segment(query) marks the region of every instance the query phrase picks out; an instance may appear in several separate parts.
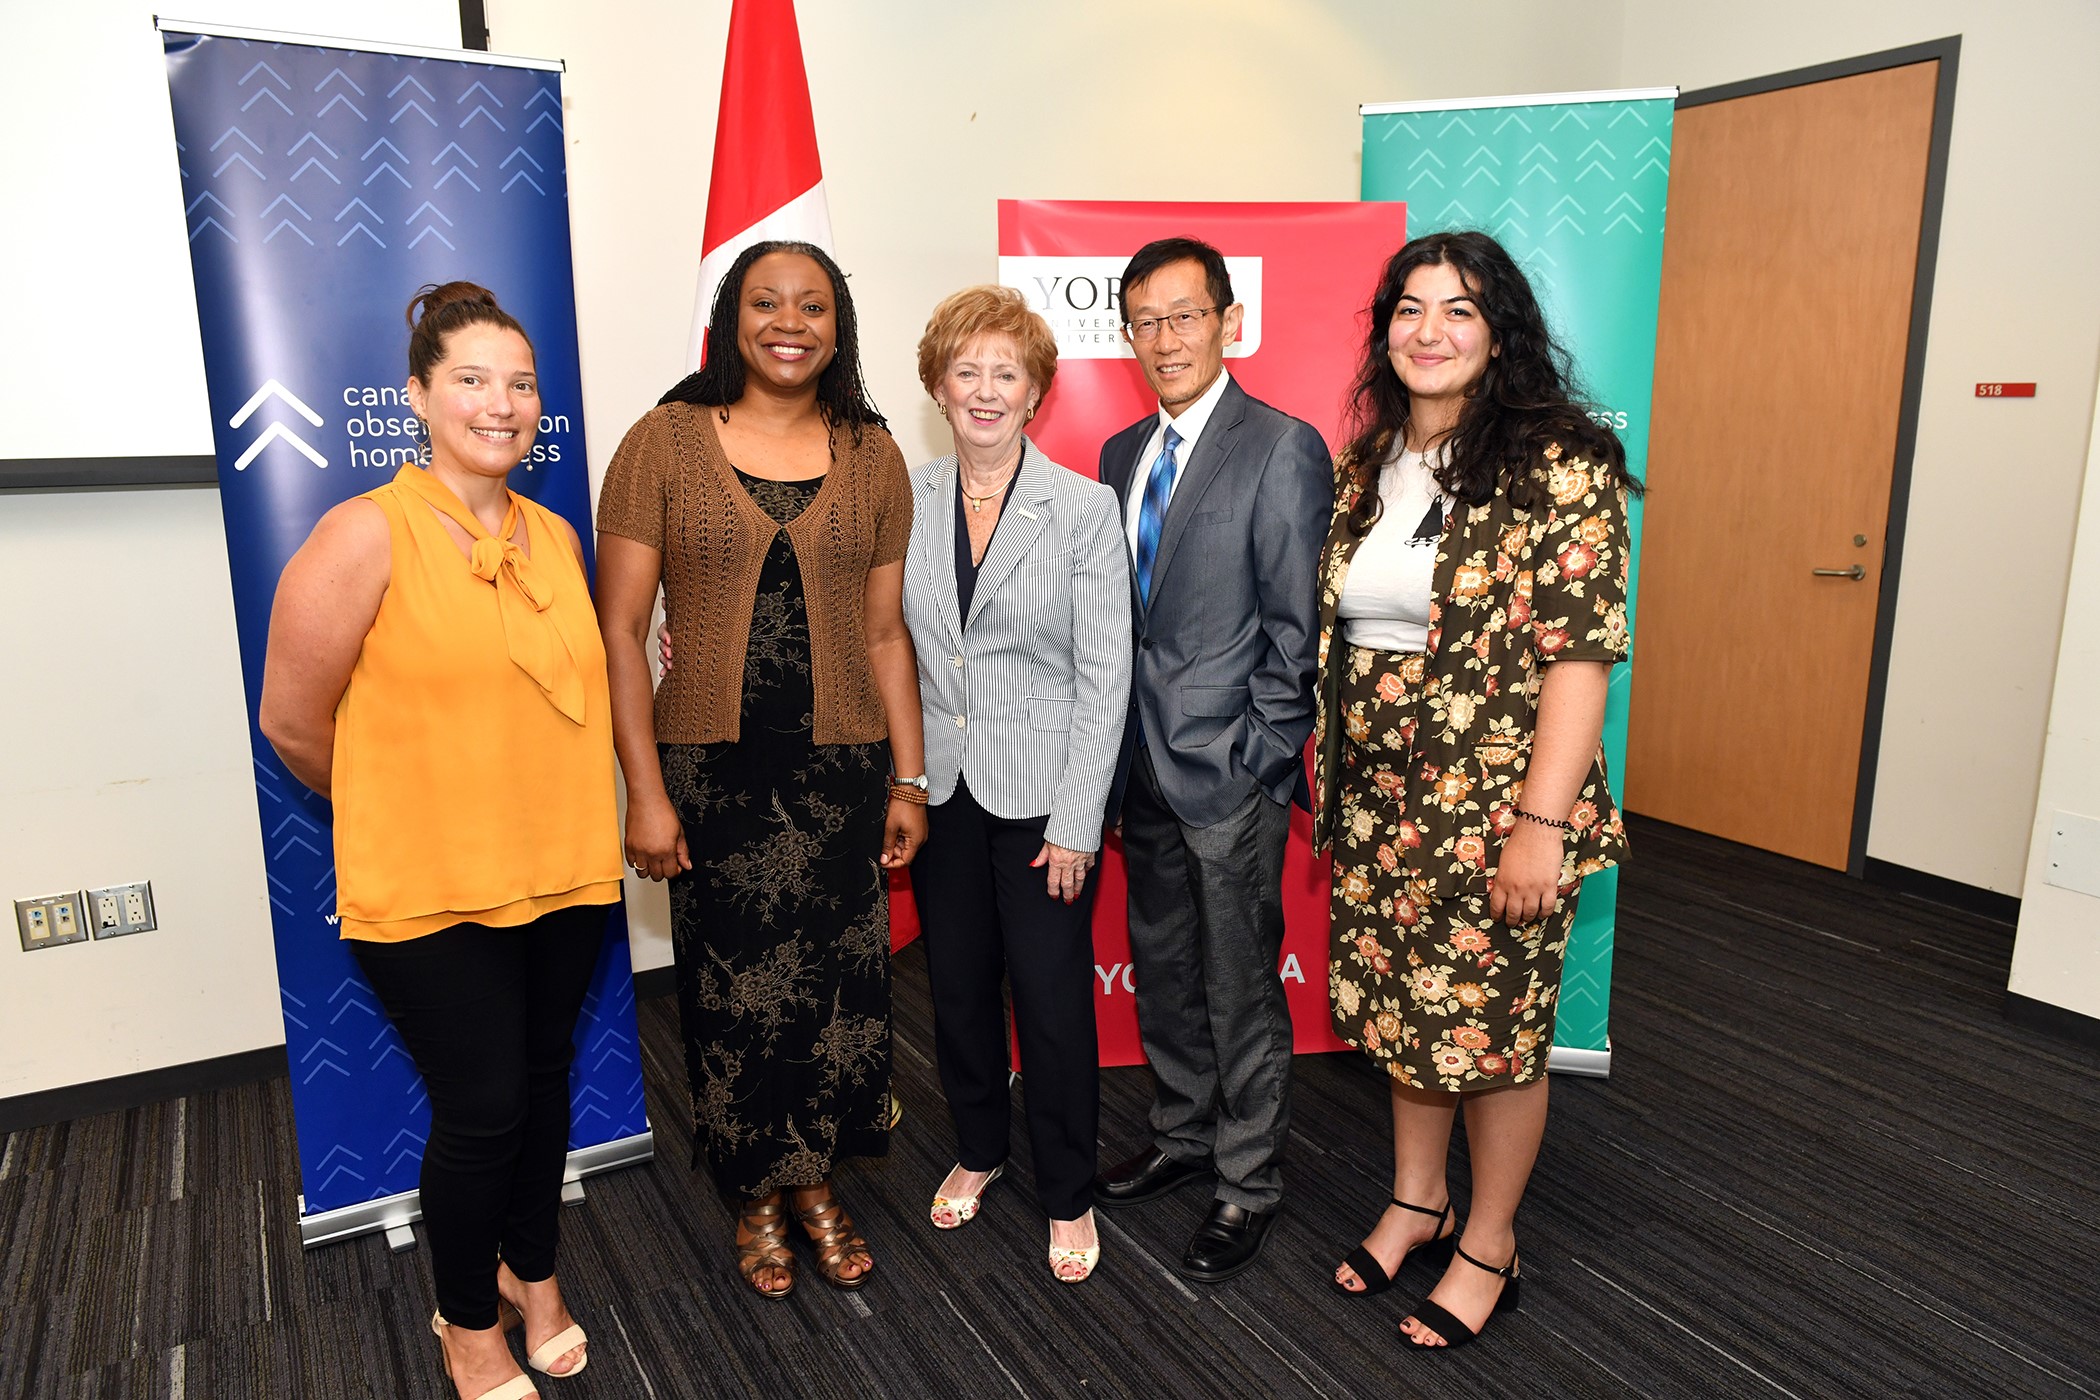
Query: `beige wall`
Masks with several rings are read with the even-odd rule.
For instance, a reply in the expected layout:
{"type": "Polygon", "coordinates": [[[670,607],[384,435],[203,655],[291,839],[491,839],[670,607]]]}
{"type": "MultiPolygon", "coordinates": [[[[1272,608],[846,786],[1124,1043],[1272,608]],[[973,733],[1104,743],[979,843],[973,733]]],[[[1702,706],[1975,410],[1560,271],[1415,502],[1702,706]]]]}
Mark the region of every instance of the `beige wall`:
{"type": "MultiPolygon", "coordinates": [[[[221,510],[216,490],[182,489],[0,494],[0,1098],[282,1044],[283,1039],[221,510]],[[23,953],[14,931],[12,899],[143,879],[153,881],[159,929],[143,935],[23,953]]],[[[41,190],[56,218],[0,220],[9,324],[0,354],[0,456],[208,454],[211,445],[161,47],[148,3],[13,6],[17,68],[0,87],[0,131],[70,132],[71,141],[9,140],[0,188],[41,190]]],[[[212,0],[217,23],[456,46],[457,6],[443,0],[212,0]]]]}
{"type": "MultiPolygon", "coordinates": [[[[0,1098],[280,1044],[282,1037],[218,497],[201,490],[0,494],[0,901],[140,877],[154,880],[161,929],[150,935],[26,954],[0,930],[0,1098]]],[[[1270,5],[1075,6],[1046,34],[1042,11],[802,1],[802,15],[840,245],[863,301],[875,389],[915,458],[934,450],[909,363],[918,328],[939,294],[993,274],[994,200],[1001,195],[1354,198],[1358,100],[1563,85],[1553,55],[1570,50],[1608,67],[1616,35],[1567,24],[1549,0],[1531,0],[1493,22],[1493,42],[1422,80],[1391,76],[1404,25],[1380,3],[1307,7],[1287,25],[1270,5]],[[1144,172],[1121,153],[1133,104],[1189,151],[1172,172],[1144,172]],[[1171,41],[1175,25],[1195,20],[1210,36],[1190,46],[1171,41]],[[1194,91],[1163,91],[1158,73],[1188,72],[1194,91]]],[[[13,326],[63,327],[53,335],[0,337],[0,456],[206,454],[211,444],[163,72],[151,7],[125,0],[27,7],[0,109],[6,130],[66,130],[73,140],[10,144],[0,183],[45,192],[72,220],[0,220],[0,259],[13,326]]],[[[496,48],[567,59],[572,198],[592,462],[600,471],[621,432],[679,372],[691,301],[728,4],[578,8],[496,1],[496,48]]],[[[457,44],[458,8],[447,0],[214,0],[214,22],[438,47],[457,44]]],[[[634,900],[636,965],[668,963],[662,894],[634,900]]]]}
{"type": "MultiPolygon", "coordinates": [[[[2100,260],[2093,256],[2093,229],[2100,224],[2100,183],[2092,180],[2092,134],[2100,129],[2100,8],[2086,0],[2029,0],[1988,6],[1968,0],[1770,0],[1750,6],[1686,5],[1677,0],[1626,0],[1619,83],[1706,87],[1957,34],[1962,36],[1953,131],[1869,852],[1874,857],[2002,893],[2020,893],[2032,821],[2100,340],[2100,260]],[[1987,380],[2038,381],[2034,401],[1977,401],[1972,386],[1987,380]]],[[[1825,325],[1811,306],[1753,309],[1745,326],[1783,353],[1844,354],[1843,327],[1825,325]]]]}
{"type": "Polygon", "coordinates": [[[90,495],[0,495],[0,625],[8,656],[0,783],[0,909],[0,1097],[104,1078],[283,1043],[274,964],[218,496],[215,491],[167,489],[90,495]],[[159,929],[139,935],[23,953],[14,930],[12,899],[145,879],[152,880],[159,929]]]}
{"type": "Polygon", "coordinates": [[[2096,421],[2088,449],[2062,636],[2058,650],[2035,819],[2032,828],[2009,991],[2100,1019],[2100,897],[2048,883],[2048,852],[2053,823],[2059,811],[2100,821],[2100,679],[2100,406],[2096,406],[2096,421]]]}
{"type": "MultiPolygon", "coordinates": [[[[946,451],[944,430],[914,378],[914,346],[929,310],[946,292],[996,275],[996,201],[1001,198],[1355,200],[1359,189],[1360,101],[1592,86],[1616,65],[1616,23],[1585,24],[1554,0],[1496,4],[1469,20],[1468,42],[1419,61],[1405,57],[1431,4],[1382,0],[1202,0],[963,7],[931,0],[800,0],[797,7],[839,258],[852,279],[872,391],[912,462],[946,451]]],[[[683,372],[729,8],[727,0],[618,0],[618,19],[559,0],[490,0],[494,48],[564,58],[579,307],[593,467],[601,470],[623,431],[683,372]]],[[[1338,274],[1336,295],[1367,300],[1372,268],[1338,274]]],[[[1610,17],[1617,5],[1582,7],[1610,17]]]]}
{"type": "MultiPolygon", "coordinates": [[[[1279,5],[1268,0],[965,7],[923,0],[800,0],[797,7],[838,255],[853,284],[871,390],[913,463],[947,450],[944,428],[915,379],[915,342],[933,305],[951,290],[995,277],[998,198],[1353,200],[1359,193],[1360,101],[1596,87],[1616,64],[1615,6],[1589,7],[1604,23],[1583,22],[1554,0],[1522,0],[1477,12],[1467,42],[1424,61],[1405,58],[1431,5],[1377,0],[1279,5]]],[[[491,43],[496,50],[566,59],[565,98],[589,451],[595,481],[624,432],[684,370],[729,8],[727,0],[621,0],[618,19],[559,0],[490,0],[491,43]]],[[[637,967],[669,963],[665,897],[657,888],[629,900],[637,967]]],[[[1336,296],[1367,300],[1373,268],[1338,273],[1336,296]]]]}
{"type": "MultiPolygon", "coordinates": [[[[2096,12],[2084,4],[1767,4],[1750,16],[1644,0],[1577,5],[1541,0],[1474,8],[1463,45],[1422,42],[1448,11],[1417,2],[1068,4],[1038,8],[802,0],[800,9],[839,247],[860,301],[873,388],[914,461],[937,451],[937,426],[911,375],[911,349],[928,308],[948,289],[993,276],[997,197],[1347,199],[1356,196],[1359,101],[1730,80],[1964,31],[1963,75],[1873,854],[1952,878],[2015,892],[2025,861],[2100,331],[2100,276],[2086,248],[2100,194],[2076,174],[2095,120],[2096,12]],[[2033,404],[1974,404],[1966,385],[1984,377],[2040,380],[2033,404]]],[[[217,497],[200,490],[0,495],[0,900],[104,881],[154,879],[163,929],[142,937],[24,955],[0,938],[0,1097],[271,1045],[281,1039],[217,497]]],[[[28,220],[0,224],[9,303],[62,332],[0,339],[0,456],[208,451],[158,46],[143,4],[96,0],[27,10],[33,55],[0,89],[6,127],[77,130],[93,165],[11,148],[0,183],[107,206],[127,235],[113,253],[28,220]],[[121,354],[108,355],[105,326],[125,327],[121,354]]],[[[572,203],[592,467],[682,367],[728,2],[490,0],[497,49],[566,59],[572,203]]],[[[437,45],[456,43],[458,9],[447,0],[217,0],[223,22],[437,45]]],[[[1755,327],[1791,349],[1843,353],[1810,308],[1777,308],[1755,327]]],[[[637,966],[667,963],[661,894],[636,902],[637,966]]],[[[1335,294],[1361,298],[1368,270],[1342,270],[1335,294]]]]}

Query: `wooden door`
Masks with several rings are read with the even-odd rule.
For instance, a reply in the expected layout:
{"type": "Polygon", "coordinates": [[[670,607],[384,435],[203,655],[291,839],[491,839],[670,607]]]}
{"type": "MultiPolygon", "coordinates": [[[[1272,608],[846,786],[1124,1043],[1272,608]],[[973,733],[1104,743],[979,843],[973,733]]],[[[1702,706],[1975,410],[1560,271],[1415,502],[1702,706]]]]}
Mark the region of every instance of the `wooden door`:
{"type": "Polygon", "coordinates": [[[1629,810],[1838,869],[1847,868],[1859,780],[1938,68],[1930,61],[1683,108],[1676,115],[1662,284],[1624,802],[1629,810]]]}

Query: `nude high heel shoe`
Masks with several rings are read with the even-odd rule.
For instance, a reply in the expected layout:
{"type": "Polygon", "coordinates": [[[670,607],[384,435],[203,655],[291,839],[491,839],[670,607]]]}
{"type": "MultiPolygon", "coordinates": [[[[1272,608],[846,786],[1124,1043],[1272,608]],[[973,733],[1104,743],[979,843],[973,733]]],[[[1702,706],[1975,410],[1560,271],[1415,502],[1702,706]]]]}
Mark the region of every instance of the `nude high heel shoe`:
{"type": "MultiPolygon", "coordinates": [[[[536,1387],[528,1376],[520,1374],[475,1397],[463,1397],[463,1400],[525,1400],[538,1394],[536,1387]]],[[[442,1342],[446,1332],[450,1327],[441,1314],[434,1312],[431,1322],[431,1330],[442,1342]]]]}

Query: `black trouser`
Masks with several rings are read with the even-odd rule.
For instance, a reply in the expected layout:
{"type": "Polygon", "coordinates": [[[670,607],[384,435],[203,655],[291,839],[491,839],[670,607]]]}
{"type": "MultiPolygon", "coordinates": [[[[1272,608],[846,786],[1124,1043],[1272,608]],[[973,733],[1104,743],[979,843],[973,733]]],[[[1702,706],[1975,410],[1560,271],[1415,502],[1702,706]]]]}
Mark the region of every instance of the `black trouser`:
{"type": "Polygon", "coordinates": [[[496,928],[466,922],[398,944],[352,940],[353,953],[409,1050],[430,1100],[431,1123],[420,1175],[420,1205],[428,1239],[439,1310],[448,1322],[471,1330],[493,1327],[497,1320],[496,1268],[499,1256],[522,1281],[537,1282],[554,1273],[560,1193],[570,1130],[569,1072],[575,1023],[599,956],[608,905],[589,905],[554,911],[525,926],[496,928]]]}
{"type": "Polygon", "coordinates": [[[961,1166],[986,1172],[1007,1159],[1010,1117],[1007,1026],[1001,980],[1010,982],[1039,1203],[1051,1219],[1075,1220],[1092,1207],[1099,1105],[1091,916],[1097,872],[1091,870],[1080,897],[1069,905],[1047,893],[1047,868],[1029,866],[1042,847],[1048,817],[1005,819],[985,811],[960,780],[951,799],[928,809],[930,836],[909,870],[927,947],[939,1072],[955,1124],[961,1166]]]}

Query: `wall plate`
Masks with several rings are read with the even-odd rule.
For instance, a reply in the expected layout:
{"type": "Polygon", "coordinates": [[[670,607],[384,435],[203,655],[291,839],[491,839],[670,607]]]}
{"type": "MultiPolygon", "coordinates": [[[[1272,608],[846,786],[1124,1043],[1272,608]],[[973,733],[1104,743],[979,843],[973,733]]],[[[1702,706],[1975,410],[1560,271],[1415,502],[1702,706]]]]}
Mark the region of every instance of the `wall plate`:
{"type": "Polygon", "coordinates": [[[2100,818],[2057,810],[2052,817],[2043,878],[2047,884],[2100,898],[2100,818]]]}
{"type": "Polygon", "coordinates": [[[14,906],[22,948],[29,951],[79,942],[90,936],[84,912],[85,902],[80,892],[75,892],[16,900],[14,906]]]}
{"type": "Polygon", "coordinates": [[[103,939],[148,931],[157,927],[150,882],[139,882],[130,884],[86,890],[83,907],[86,921],[95,939],[103,939]]]}

